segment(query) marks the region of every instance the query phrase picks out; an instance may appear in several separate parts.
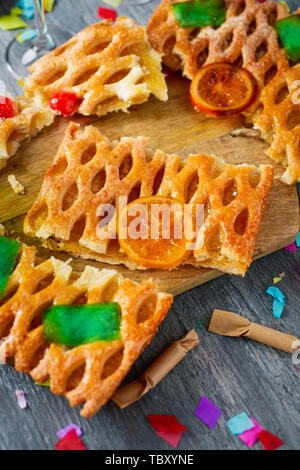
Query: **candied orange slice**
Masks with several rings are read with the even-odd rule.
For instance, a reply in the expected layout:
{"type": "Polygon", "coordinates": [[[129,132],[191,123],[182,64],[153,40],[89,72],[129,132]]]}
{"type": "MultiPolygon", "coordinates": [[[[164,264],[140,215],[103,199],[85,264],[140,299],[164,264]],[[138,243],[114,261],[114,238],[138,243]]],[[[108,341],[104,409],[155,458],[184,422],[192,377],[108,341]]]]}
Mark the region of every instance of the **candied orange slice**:
{"type": "Polygon", "coordinates": [[[258,88],[257,82],[250,72],[245,69],[235,66],[227,62],[217,62],[205,66],[200,69],[195,76],[191,84],[190,91],[190,98],[196,110],[215,116],[227,116],[241,113],[247,109],[256,99],[258,88]]]}
{"type": "Polygon", "coordinates": [[[174,268],[182,263],[186,255],[187,249],[187,242],[184,231],[184,204],[175,199],[157,196],[148,197],[137,199],[126,206],[120,214],[118,226],[118,237],[121,249],[124,252],[133,260],[137,263],[148,268],[165,269],[165,270],[174,268]]]}

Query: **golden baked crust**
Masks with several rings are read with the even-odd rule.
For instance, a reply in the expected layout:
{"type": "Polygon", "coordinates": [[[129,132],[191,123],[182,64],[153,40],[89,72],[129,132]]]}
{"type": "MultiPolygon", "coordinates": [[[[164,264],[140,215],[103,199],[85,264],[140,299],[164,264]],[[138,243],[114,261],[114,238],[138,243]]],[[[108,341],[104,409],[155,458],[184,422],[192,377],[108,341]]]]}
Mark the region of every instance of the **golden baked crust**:
{"type": "Polygon", "coordinates": [[[145,28],[137,25],[132,19],[124,17],[119,19],[112,25],[108,19],[88,27],[80,32],[63,45],[41,58],[28,68],[31,74],[25,81],[24,91],[29,96],[34,97],[47,106],[52,96],[57,92],[63,90],[75,93],[78,99],[83,99],[77,111],[84,115],[104,115],[109,111],[125,110],[134,104],[144,103],[152,93],[161,100],[167,100],[167,89],[164,77],[161,71],[161,56],[149,45],[145,28]]]}
{"type": "Polygon", "coordinates": [[[205,204],[207,200],[209,204],[209,214],[198,235],[194,255],[195,259],[200,265],[235,274],[245,274],[251,263],[256,239],[267,200],[267,196],[272,185],[274,173],[273,167],[265,165],[257,167],[245,164],[239,165],[221,164],[217,161],[217,178],[212,170],[212,157],[206,157],[201,164],[201,183],[198,187],[197,199],[205,204]]]}
{"type": "Polygon", "coordinates": [[[222,60],[237,63],[251,72],[258,82],[260,91],[259,98],[246,114],[249,121],[262,132],[262,136],[272,145],[266,152],[270,157],[284,165],[286,169],[281,179],[285,184],[292,184],[300,181],[300,125],[299,120],[290,117],[300,115],[300,109],[293,101],[292,97],[295,92],[295,82],[299,88],[300,70],[299,64],[291,68],[284,49],[279,46],[277,33],[274,27],[275,20],[288,16],[286,7],[280,3],[267,1],[261,4],[254,0],[225,0],[227,12],[225,22],[217,29],[207,27],[200,30],[180,27],[177,23],[171,9],[172,4],[183,0],[162,0],[161,4],[154,13],[148,24],[148,34],[151,45],[160,53],[164,55],[163,60],[170,68],[183,70],[183,74],[191,79],[202,65],[222,60]],[[283,100],[278,100],[279,95],[286,86],[286,94],[283,100]]]}
{"type": "Polygon", "coordinates": [[[51,125],[55,116],[51,110],[42,106],[31,98],[22,95],[15,99],[18,107],[18,114],[12,118],[4,119],[0,122],[0,170],[6,166],[8,158],[14,155],[22,142],[27,139],[34,136],[41,131],[43,127],[51,125]]]}
{"type": "Polygon", "coordinates": [[[278,162],[280,162],[287,168],[281,177],[282,181],[287,184],[292,184],[300,181],[300,105],[300,63],[291,68],[287,68],[276,74],[275,78],[263,89],[261,96],[261,106],[256,114],[251,118],[255,128],[261,131],[262,135],[271,145],[265,153],[278,162]],[[293,99],[293,96],[298,96],[297,101],[293,99]],[[294,86],[298,83],[298,91],[294,86]]]}
{"type": "Polygon", "coordinates": [[[9,280],[5,295],[0,304],[0,361],[4,362],[14,358],[16,371],[28,373],[37,381],[43,383],[50,377],[51,392],[67,397],[72,407],[85,403],[80,415],[88,418],[97,412],[111,397],[137,358],[152,339],[171,306],[173,296],[157,292],[155,283],[149,281],[138,284],[123,278],[114,270],[100,270],[88,266],[80,277],[74,275],[70,266],[66,263],[53,258],[38,264],[35,255],[35,248],[23,245],[20,259],[9,280]],[[121,338],[110,342],[100,341],[68,349],[55,344],[47,345],[43,338],[42,314],[48,306],[55,304],[102,303],[100,302],[113,301],[119,303],[121,310],[121,338]]]}
{"type": "Polygon", "coordinates": [[[254,0],[225,0],[226,8],[226,21],[216,29],[210,27],[200,28],[183,28],[179,26],[171,9],[171,5],[180,0],[162,0],[161,4],[154,13],[148,24],[148,35],[150,43],[160,54],[164,54],[163,60],[171,69],[181,69],[187,78],[192,79],[199,68],[206,64],[222,60],[237,63],[253,73],[261,89],[264,85],[264,79],[269,69],[283,59],[287,60],[284,51],[279,48],[277,34],[273,26],[276,19],[287,17],[287,10],[283,4],[268,1],[261,4],[254,0]]]}
{"type": "Polygon", "coordinates": [[[178,155],[169,155],[158,149],[151,159],[147,154],[148,139],[143,137],[133,138],[122,138],[119,144],[113,146],[97,129],[91,126],[81,130],[79,125],[71,123],[52,165],[46,174],[42,188],[33,206],[26,217],[24,225],[25,233],[42,239],[44,244],[50,248],[61,249],[82,257],[95,259],[115,264],[122,263],[132,269],[145,269],[121,253],[117,240],[110,240],[107,235],[113,230],[115,219],[118,215],[118,202],[121,195],[130,202],[140,197],[155,195],[170,197],[187,204],[203,204],[207,213],[206,221],[199,230],[197,250],[184,261],[191,264],[213,267],[236,274],[244,274],[251,262],[254,247],[267,196],[273,182],[273,168],[269,166],[236,165],[224,164],[214,157],[203,155],[189,156],[184,165],[178,155]],[[107,203],[115,204],[116,210],[114,217],[100,231],[98,227],[99,219],[98,207],[107,203]],[[214,239],[219,228],[223,235],[223,241],[214,249],[214,239]],[[247,215],[243,234],[237,224],[241,222],[239,214],[247,215]],[[100,237],[105,232],[106,236],[100,237]]]}
{"type": "MultiPolygon", "coordinates": [[[[266,152],[274,160],[282,163],[287,168],[280,179],[285,183],[289,185],[300,181],[300,63],[289,68],[289,63],[284,61],[278,70],[276,75],[266,86],[261,93],[260,102],[261,104],[258,112],[253,115],[251,119],[255,127],[261,131],[262,135],[271,145],[266,152]]],[[[300,7],[296,13],[300,14],[300,7]]]]}

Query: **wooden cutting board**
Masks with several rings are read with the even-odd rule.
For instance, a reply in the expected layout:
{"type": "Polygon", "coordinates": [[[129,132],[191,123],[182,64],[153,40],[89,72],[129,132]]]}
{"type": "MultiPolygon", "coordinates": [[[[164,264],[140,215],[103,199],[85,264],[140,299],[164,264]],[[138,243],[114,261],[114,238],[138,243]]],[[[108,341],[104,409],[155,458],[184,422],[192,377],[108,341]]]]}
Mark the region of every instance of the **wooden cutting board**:
{"type": "MultiPolygon", "coordinates": [[[[184,159],[190,153],[202,153],[213,154],[231,163],[249,163],[253,164],[270,163],[270,159],[264,154],[267,144],[262,140],[251,137],[231,137],[229,133],[234,129],[243,127],[243,119],[239,117],[232,119],[215,119],[194,111],[188,97],[189,82],[175,74],[169,74],[167,78],[169,90],[169,101],[165,103],[159,102],[153,97],[147,103],[132,108],[130,113],[113,113],[101,119],[95,118],[72,118],[83,125],[93,124],[111,139],[118,139],[122,136],[147,136],[151,138],[150,144],[153,149],[159,148],[170,153],[179,153],[184,159]]],[[[22,227],[24,216],[31,206],[42,184],[43,176],[50,165],[69,123],[68,119],[57,119],[55,123],[30,142],[23,145],[16,155],[10,159],[8,165],[0,175],[0,222],[4,223],[9,234],[29,244],[40,245],[38,241],[25,237],[22,232],[22,227]],[[17,196],[8,184],[7,178],[8,174],[14,174],[24,184],[26,191],[25,196],[17,196]]],[[[293,242],[299,230],[299,207],[296,186],[288,187],[276,179],[271,191],[256,244],[255,253],[256,259],[269,254],[293,242]]],[[[218,271],[210,269],[200,269],[184,266],[172,271],[131,271],[121,265],[118,269],[124,275],[138,281],[151,277],[156,280],[160,289],[177,294],[208,281],[220,275],[218,271]]],[[[86,264],[102,267],[107,265],[91,261],[73,260],[74,270],[81,271],[86,264]]],[[[51,252],[40,247],[38,252],[41,257],[48,257],[51,252]]],[[[62,253],[54,253],[60,259],[68,259],[70,255],[62,253]]],[[[275,172],[277,178],[283,170],[279,165],[275,172]]]]}

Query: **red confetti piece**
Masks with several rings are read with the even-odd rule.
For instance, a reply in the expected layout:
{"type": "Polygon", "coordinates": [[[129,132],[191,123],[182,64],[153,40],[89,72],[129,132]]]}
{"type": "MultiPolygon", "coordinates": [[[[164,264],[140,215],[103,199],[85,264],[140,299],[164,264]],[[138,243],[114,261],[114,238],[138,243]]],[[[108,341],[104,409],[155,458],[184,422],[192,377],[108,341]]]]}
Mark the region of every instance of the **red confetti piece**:
{"type": "Polygon", "coordinates": [[[177,432],[163,432],[157,431],[156,434],[170,444],[172,447],[177,448],[181,438],[183,431],[177,432]]]}
{"type": "Polygon", "coordinates": [[[77,435],[75,429],[71,429],[64,437],[64,438],[57,442],[55,446],[57,450],[87,450],[81,440],[77,435]]]}
{"type": "Polygon", "coordinates": [[[152,425],[157,431],[171,433],[169,432],[176,433],[181,432],[187,430],[187,428],[180,423],[175,416],[163,415],[150,415],[149,414],[148,419],[152,425]]]}
{"type": "Polygon", "coordinates": [[[99,7],[98,10],[98,18],[111,19],[114,23],[116,20],[117,16],[117,12],[116,10],[104,7],[99,7]]]}
{"type": "Polygon", "coordinates": [[[14,117],[17,113],[17,107],[15,102],[9,98],[5,96],[0,96],[0,118],[10,118],[14,117]]]}
{"type": "Polygon", "coordinates": [[[65,116],[71,116],[79,105],[81,101],[75,94],[70,92],[64,91],[59,91],[53,95],[49,103],[50,108],[57,114],[65,116]]]}
{"type": "Polygon", "coordinates": [[[264,430],[258,436],[265,450],[274,450],[284,444],[284,442],[278,437],[265,430],[264,430]]]}

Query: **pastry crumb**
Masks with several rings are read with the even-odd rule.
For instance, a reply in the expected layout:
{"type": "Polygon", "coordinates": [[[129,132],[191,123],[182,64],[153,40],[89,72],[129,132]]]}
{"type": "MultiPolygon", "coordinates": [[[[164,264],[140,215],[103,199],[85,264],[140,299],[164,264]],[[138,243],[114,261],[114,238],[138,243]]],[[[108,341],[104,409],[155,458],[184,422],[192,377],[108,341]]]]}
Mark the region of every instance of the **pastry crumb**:
{"type": "Polygon", "coordinates": [[[233,137],[237,137],[239,136],[244,137],[261,138],[261,133],[258,129],[248,128],[239,128],[241,129],[236,129],[230,132],[230,135],[233,137]]]}
{"type": "Polygon", "coordinates": [[[16,179],[15,175],[9,175],[8,177],[8,181],[11,186],[13,190],[16,194],[20,194],[24,195],[25,193],[25,189],[23,185],[16,179]]]}
{"type": "Polygon", "coordinates": [[[5,229],[4,225],[0,224],[0,236],[4,236],[5,234],[5,229]]]}

